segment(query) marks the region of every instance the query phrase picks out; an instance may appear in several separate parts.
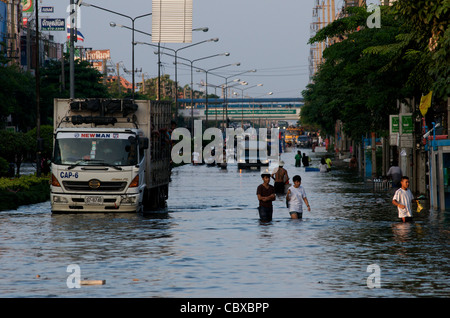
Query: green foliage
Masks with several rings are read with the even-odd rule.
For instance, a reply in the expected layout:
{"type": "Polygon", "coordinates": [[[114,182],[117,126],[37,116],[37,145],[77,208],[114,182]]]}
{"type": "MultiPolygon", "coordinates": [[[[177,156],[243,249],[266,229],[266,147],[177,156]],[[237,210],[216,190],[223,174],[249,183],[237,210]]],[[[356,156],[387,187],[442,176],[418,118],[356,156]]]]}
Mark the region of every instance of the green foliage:
{"type": "Polygon", "coordinates": [[[0,211],[3,210],[17,209],[21,205],[33,204],[36,203],[43,202],[49,199],[50,195],[49,179],[48,176],[39,178],[33,175],[28,176],[23,176],[19,178],[12,179],[0,178],[0,211]]]}
{"type": "Polygon", "coordinates": [[[362,7],[348,7],[346,10],[349,15],[343,18],[337,20],[330,24],[326,27],[319,30],[314,37],[313,37],[307,42],[310,44],[317,42],[321,42],[327,40],[328,38],[339,37],[342,39],[346,36],[352,33],[360,26],[365,25],[367,18],[370,14],[362,7]]]}
{"type": "MultiPolygon", "coordinates": [[[[51,158],[53,150],[53,126],[49,125],[41,125],[40,128],[40,136],[43,140],[43,150],[41,153],[43,158],[51,158]]],[[[36,141],[37,139],[36,131],[36,127],[26,133],[32,139],[36,141]]],[[[35,147],[31,149],[35,153],[38,149],[35,147]]],[[[34,144],[37,146],[37,143],[34,144]]]]}
{"type": "MultiPolygon", "coordinates": [[[[61,82],[62,74],[61,61],[53,60],[48,62],[46,66],[41,69],[40,95],[41,125],[51,125],[53,122],[53,104],[55,98],[70,98],[70,65],[68,56],[65,56],[64,63],[64,83],[61,82]]],[[[102,82],[102,74],[92,67],[87,61],[75,60],[74,62],[75,98],[106,98],[110,97],[106,87],[102,82]]]]}
{"type": "Polygon", "coordinates": [[[396,101],[415,96],[417,98],[433,89],[435,98],[446,99],[450,90],[449,79],[450,44],[448,26],[448,10],[449,2],[444,0],[434,1],[419,0],[422,5],[416,5],[416,1],[399,0],[394,7],[381,7],[381,28],[370,29],[365,26],[369,14],[365,8],[349,8],[350,15],[334,22],[319,31],[309,42],[325,41],[332,38],[341,40],[324,50],[323,55],[325,61],[320,67],[313,80],[303,93],[305,105],[302,109],[301,124],[319,124],[326,133],[334,135],[334,124],[338,118],[344,123],[344,131],[357,141],[362,135],[373,131],[383,135],[388,129],[388,115],[397,112],[396,101]],[[430,51],[429,40],[434,35],[437,45],[430,51]]]}
{"type": "Polygon", "coordinates": [[[0,156],[4,158],[10,162],[14,162],[18,161],[14,158],[21,157],[26,157],[27,153],[31,151],[35,145],[35,141],[32,137],[27,134],[20,132],[13,132],[4,130],[0,130],[0,156]]]}
{"type": "MultiPolygon", "coordinates": [[[[108,98],[109,96],[106,86],[102,82],[102,74],[97,70],[91,66],[89,62],[80,59],[74,60],[75,98],[108,98]]],[[[42,69],[41,76],[41,88],[46,91],[51,95],[43,97],[45,102],[51,101],[51,105],[53,105],[53,99],[57,97],[60,98],[70,98],[70,64],[67,55],[64,61],[64,83],[59,82],[62,72],[61,65],[61,61],[50,61],[46,67],[42,69]]]]}
{"type": "Polygon", "coordinates": [[[36,142],[32,137],[27,134],[20,132],[13,132],[4,130],[0,130],[0,156],[7,160],[8,162],[12,162],[16,163],[17,169],[16,175],[20,175],[20,166],[23,161],[27,158],[27,155],[33,152],[36,142]]]}
{"type": "Polygon", "coordinates": [[[8,161],[1,157],[0,158],[0,177],[5,176],[6,176],[9,170],[9,165],[8,161]]]}
{"type": "Polygon", "coordinates": [[[35,125],[36,118],[35,93],[35,79],[31,74],[24,72],[16,65],[0,65],[0,121],[0,125],[4,125],[7,116],[12,115],[12,124],[18,127],[20,130],[25,131],[29,127],[35,125]]]}
{"type": "Polygon", "coordinates": [[[0,191],[10,191],[29,190],[33,186],[39,184],[44,183],[48,185],[49,183],[49,177],[47,176],[42,177],[38,177],[34,175],[27,175],[16,178],[11,179],[7,178],[0,178],[0,191]]]}
{"type": "Polygon", "coordinates": [[[407,63],[394,65],[387,69],[381,70],[389,61],[389,55],[374,55],[364,54],[364,52],[375,46],[395,44],[400,24],[384,9],[386,16],[383,20],[383,28],[363,28],[356,32],[357,24],[366,21],[368,14],[363,8],[354,8],[352,16],[339,20],[322,29],[311,41],[319,40],[329,37],[346,37],[324,50],[323,55],[325,61],[320,67],[314,78],[314,83],[309,85],[303,93],[305,100],[305,105],[302,109],[302,123],[308,124],[319,124],[326,134],[334,134],[334,124],[339,118],[344,124],[343,128],[346,134],[357,140],[363,135],[371,131],[382,132],[388,128],[388,114],[393,112],[396,107],[396,100],[407,92],[401,84],[405,81],[402,74],[412,66],[407,63]]]}
{"type": "Polygon", "coordinates": [[[432,90],[434,99],[446,100],[450,93],[450,33],[448,26],[450,19],[450,2],[447,0],[397,0],[392,8],[393,14],[397,19],[402,19],[403,23],[400,29],[397,38],[397,43],[384,47],[378,47],[371,51],[365,53],[378,54],[391,54],[391,62],[386,67],[400,63],[404,60],[411,62],[415,65],[409,74],[406,85],[419,87],[420,92],[425,94],[432,90]]]}

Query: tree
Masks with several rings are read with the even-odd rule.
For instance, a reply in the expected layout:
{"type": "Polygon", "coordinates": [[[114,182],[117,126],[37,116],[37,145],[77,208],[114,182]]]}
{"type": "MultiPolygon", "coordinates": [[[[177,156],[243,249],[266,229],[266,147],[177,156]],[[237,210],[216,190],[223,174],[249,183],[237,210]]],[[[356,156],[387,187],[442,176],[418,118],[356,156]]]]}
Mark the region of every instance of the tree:
{"type": "MultiPolygon", "coordinates": [[[[53,116],[53,103],[54,98],[70,98],[70,68],[68,55],[66,53],[64,60],[64,83],[61,82],[62,69],[61,68],[61,61],[54,60],[50,61],[47,66],[42,68],[41,73],[41,94],[42,98],[41,105],[41,124],[51,124],[53,116]]],[[[107,87],[102,83],[102,74],[97,70],[87,61],[77,59],[74,61],[75,93],[75,98],[110,98],[107,87]]]]}
{"type": "Polygon", "coordinates": [[[387,55],[391,57],[390,62],[386,67],[390,66],[405,60],[413,62],[415,66],[408,75],[408,83],[417,85],[424,93],[433,90],[434,96],[446,99],[450,92],[449,78],[450,72],[450,33],[448,26],[450,19],[450,2],[443,0],[397,0],[392,7],[392,12],[396,18],[403,21],[396,38],[397,42],[390,45],[381,46],[377,46],[367,49],[366,53],[383,55],[387,55]]]}
{"type": "MultiPolygon", "coordinates": [[[[392,8],[397,19],[401,19],[403,23],[396,38],[397,42],[389,45],[368,48],[365,53],[369,54],[390,57],[389,63],[382,69],[388,69],[393,65],[397,65],[406,61],[414,65],[407,75],[406,86],[413,86],[418,89],[412,92],[409,97],[414,96],[416,101],[420,100],[421,96],[427,94],[432,90],[433,105],[427,113],[425,117],[427,125],[431,127],[431,122],[448,122],[447,104],[450,93],[450,31],[448,27],[450,19],[450,2],[443,0],[419,0],[415,1],[405,0],[397,0],[392,8]]],[[[421,116],[417,110],[417,115],[421,116]]]]}
{"type": "Polygon", "coordinates": [[[19,176],[21,163],[25,160],[28,154],[32,152],[35,146],[35,140],[30,135],[20,132],[13,132],[4,130],[0,130],[0,157],[4,158],[10,163],[14,162],[17,167],[16,175],[19,176]]]}
{"type": "Polygon", "coordinates": [[[314,37],[310,39],[310,43],[326,40],[330,38],[337,38],[342,39],[325,49],[323,55],[325,61],[320,67],[312,82],[303,93],[305,100],[305,105],[302,109],[302,123],[319,124],[326,133],[333,134],[336,120],[342,120],[344,132],[354,140],[359,140],[363,135],[373,132],[385,134],[388,129],[389,114],[396,112],[396,100],[408,96],[414,87],[404,85],[413,66],[410,61],[403,61],[388,68],[384,68],[390,62],[390,56],[364,54],[366,50],[371,47],[389,45],[397,42],[396,36],[403,22],[393,15],[389,7],[382,7],[383,24],[381,28],[371,28],[365,27],[369,14],[365,8],[354,7],[348,9],[350,15],[334,22],[320,30],[314,37]]]}
{"type": "Polygon", "coordinates": [[[10,114],[12,117],[12,124],[20,129],[18,130],[25,131],[36,124],[35,99],[35,79],[31,74],[24,72],[16,65],[9,66],[5,64],[1,64],[0,69],[0,100],[2,101],[0,104],[0,120],[2,127],[6,121],[6,119],[10,114]]]}

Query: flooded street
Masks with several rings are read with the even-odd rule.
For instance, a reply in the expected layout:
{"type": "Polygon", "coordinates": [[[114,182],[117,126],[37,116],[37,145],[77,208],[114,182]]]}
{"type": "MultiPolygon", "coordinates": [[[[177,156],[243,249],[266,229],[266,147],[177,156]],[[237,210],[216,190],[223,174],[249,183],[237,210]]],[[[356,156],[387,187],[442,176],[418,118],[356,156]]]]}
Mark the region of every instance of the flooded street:
{"type": "MultiPolygon", "coordinates": [[[[274,201],[273,222],[260,224],[257,209],[256,187],[262,182],[258,171],[240,171],[231,164],[226,171],[216,167],[186,165],[173,170],[169,192],[168,213],[137,214],[105,214],[51,215],[49,202],[23,207],[16,211],[0,212],[0,297],[251,297],[285,298],[301,297],[450,297],[450,217],[449,212],[430,211],[426,208],[415,216],[415,223],[399,224],[396,208],[391,204],[392,193],[385,191],[374,192],[369,184],[347,169],[335,169],[329,173],[310,172],[294,167],[294,152],[281,154],[290,178],[299,173],[311,206],[311,212],[304,211],[302,220],[291,220],[283,196],[274,201]],[[105,285],[68,288],[67,281],[70,274],[66,268],[72,264],[79,265],[82,279],[107,281],[105,285]],[[369,288],[368,279],[374,267],[379,269],[379,288],[369,288]]],[[[312,154],[314,166],[319,159],[312,154]]]]}

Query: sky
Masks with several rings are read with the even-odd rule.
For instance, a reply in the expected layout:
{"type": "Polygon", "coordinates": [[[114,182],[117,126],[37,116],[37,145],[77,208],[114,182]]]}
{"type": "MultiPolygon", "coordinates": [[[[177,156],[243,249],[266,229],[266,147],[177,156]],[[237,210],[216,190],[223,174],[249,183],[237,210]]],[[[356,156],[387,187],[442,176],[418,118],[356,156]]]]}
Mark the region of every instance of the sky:
{"type": "MultiPolygon", "coordinates": [[[[263,97],[272,92],[271,98],[300,97],[309,80],[309,53],[310,47],[307,42],[311,35],[312,9],[316,0],[193,0],[193,28],[208,27],[209,32],[192,32],[192,43],[162,43],[161,47],[176,49],[212,38],[219,38],[218,42],[204,43],[179,51],[178,56],[191,60],[227,52],[230,56],[219,56],[195,62],[194,65],[203,69],[210,69],[239,62],[241,66],[231,66],[218,69],[216,74],[234,79],[233,75],[254,69],[258,71],[235,76],[242,81],[248,82],[248,86],[240,86],[245,89],[244,96],[255,97],[263,97]]],[[[130,19],[92,7],[82,6],[79,29],[86,40],[75,44],[95,49],[110,49],[112,64],[119,63],[128,70],[132,69],[132,56],[131,31],[124,28],[110,27],[110,22],[132,27],[130,19]]],[[[85,2],[114,11],[119,12],[132,18],[152,12],[152,2],[148,0],[86,0],[85,2]]],[[[153,47],[145,45],[135,45],[135,69],[143,70],[134,74],[136,82],[141,81],[143,72],[146,78],[158,77],[157,56],[153,47]]],[[[55,12],[51,14],[40,13],[40,17],[67,18],[70,0],[40,0],[40,6],[55,6],[55,12]]],[[[162,65],[161,74],[168,74],[174,79],[175,68],[173,57],[161,54],[162,65]]],[[[180,87],[190,83],[190,67],[178,64],[178,79],[180,87]]],[[[136,19],[135,29],[151,33],[151,16],[136,19]]],[[[194,90],[205,90],[198,84],[205,81],[205,73],[194,72],[194,90]]],[[[225,82],[223,78],[209,74],[207,83],[219,86],[225,82]]],[[[135,41],[152,43],[150,36],[135,32],[135,41]]],[[[66,38],[66,32],[54,31],[55,41],[64,42],[66,38]]],[[[131,74],[125,74],[121,68],[121,75],[131,82],[131,74]]],[[[209,87],[207,93],[214,93],[214,88],[209,87]]],[[[168,53],[172,54],[171,50],[164,50],[168,53]]]]}

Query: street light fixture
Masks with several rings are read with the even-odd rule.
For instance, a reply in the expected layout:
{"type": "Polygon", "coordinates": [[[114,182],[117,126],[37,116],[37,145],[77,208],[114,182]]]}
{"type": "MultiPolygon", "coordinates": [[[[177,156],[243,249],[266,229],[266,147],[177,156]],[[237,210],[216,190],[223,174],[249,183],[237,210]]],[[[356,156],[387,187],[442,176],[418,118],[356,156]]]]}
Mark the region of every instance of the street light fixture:
{"type": "Polygon", "coordinates": [[[82,1],[78,3],[79,6],[83,6],[92,7],[105,11],[130,19],[132,24],[131,31],[132,29],[132,83],[132,98],[134,101],[135,93],[135,75],[134,56],[134,36],[135,30],[134,25],[136,20],[140,18],[152,15],[152,13],[149,13],[145,14],[135,17],[134,18],[118,12],[108,9],[94,5],[82,1]]]}
{"type": "MultiPolygon", "coordinates": [[[[175,91],[175,104],[178,113],[178,91],[177,68],[177,63],[178,65],[177,58],[185,60],[191,63],[191,108],[193,103],[193,83],[192,66],[195,61],[201,60],[218,56],[228,56],[231,54],[227,52],[213,55],[197,59],[191,61],[191,60],[184,58],[178,56],[178,51],[207,42],[216,42],[220,39],[216,38],[209,39],[199,42],[177,49],[164,48],[173,52],[174,52],[174,55],[163,52],[161,53],[170,56],[175,57],[175,82],[176,86],[175,91]]],[[[134,42],[134,44],[143,44],[159,48],[157,53],[156,51],[155,54],[158,54],[158,73],[159,75],[160,62],[159,60],[161,52],[160,51],[160,46],[144,42],[134,42]]],[[[206,29],[205,33],[209,29],[207,28],[192,29],[194,30],[201,30],[206,29]]],[[[159,76],[158,74],[158,90],[159,88],[159,76]]]]}
{"type": "MultiPolygon", "coordinates": [[[[220,53],[222,54],[217,54],[200,58],[192,60],[191,60],[184,58],[179,57],[179,58],[187,61],[190,62],[191,74],[191,117],[192,129],[194,124],[193,115],[193,67],[194,69],[193,63],[197,61],[203,60],[205,59],[223,55],[225,56],[229,56],[231,54],[229,53],[220,53]]],[[[216,69],[228,66],[232,66],[235,65],[239,67],[240,63],[232,63],[234,64],[229,64],[213,69],[216,69]]],[[[206,72],[206,70],[196,67],[194,67],[198,70],[200,70],[206,72]]],[[[185,65],[187,64],[181,63],[179,63],[185,65]]],[[[171,54],[163,53],[169,55],[171,54]]],[[[206,95],[207,97],[207,92],[206,95]]]]}
{"type": "MultiPolygon", "coordinates": [[[[135,42],[133,36],[133,43],[132,41],[133,49],[133,57],[134,55],[134,45],[139,44],[145,44],[157,47],[158,49],[158,85],[157,100],[161,99],[160,98],[160,61],[160,43],[157,44],[159,45],[154,45],[149,43],[141,42],[135,42]]],[[[113,27],[119,26],[120,27],[132,30],[134,34],[134,32],[138,32],[145,35],[152,36],[152,34],[137,29],[131,28],[127,26],[113,22],[110,22],[110,26],[113,27]]],[[[215,38],[213,39],[207,40],[191,45],[182,48],[177,50],[177,51],[191,46],[206,42],[208,42],[212,41],[217,42],[219,38],[215,38]]],[[[208,32],[209,28],[207,27],[203,27],[199,28],[196,28],[191,31],[199,31],[208,32]]],[[[177,94],[175,95],[176,101],[176,106],[177,104],[177,94]]],[[[175,51],[175,50],[169,48],[165,48],[170,50],[175,51]]]]}
{"type": "Polygon", "coordinates": [[[203,27],[199,28],[196,28],[191,31],[199,31],[208,32],[209,28],[207,27],[203,27]]]}
{"type": "MultiPolygon", "coordinates": [[[[207,70],[202,70],[205,72],[206,90],[205,110],[206,122],[206,126],[208,129],[208,79],[207,77],[209,72],[215,70],[223,68],[230,66],[240,66],[240,63],[235,63],[233,64],[229,64],[217,67],[207,70]]],[[[201,70],[200,68],[199,70],[201,70]]]]}
{"type": "MultiPolygon", "coordinates": [[[[230,76],[226,77],[221,75],[215,74],[214,75],[221,77],[225,79],[225,87],[227,87],[228,81],[229,78],[247,73],[251,72],[255,72],[258,70],[254,69],[252,69],[236,74],[234,74],[230,76]]],[[[224,97],[225,101],[225,108],[226,108],[225,112],[228,122],[228,105],[227,100],[228,94],[227,89],[225,89],[225,93],[224,97]]]]}
{"type": "MultiPolygon", "coordinates": [[[[254,87],[260,87],[264,85],[260,83],[261,84],[252,85],[254,86],[247,87],[243,89],[237,87],[235,88],[241,90],[242,95],[241,96],[241,104],[242,102],[241,109],[241,125],[243,129],[243,109],[244,111],[243,103],[244,91],[254,87]]],[[[248,85],[248,83],[246,82],[244,82],[245,84],[240,83],[243,85],[248,85]]]]}

